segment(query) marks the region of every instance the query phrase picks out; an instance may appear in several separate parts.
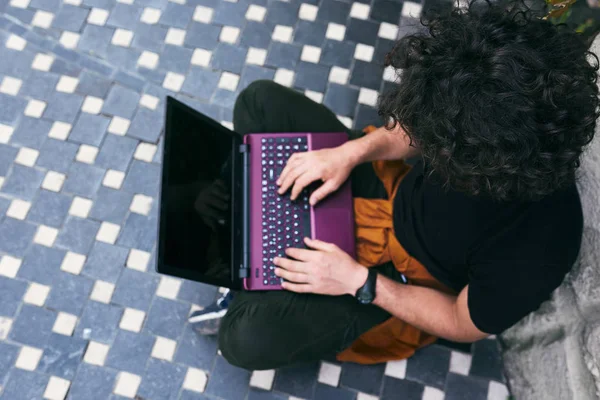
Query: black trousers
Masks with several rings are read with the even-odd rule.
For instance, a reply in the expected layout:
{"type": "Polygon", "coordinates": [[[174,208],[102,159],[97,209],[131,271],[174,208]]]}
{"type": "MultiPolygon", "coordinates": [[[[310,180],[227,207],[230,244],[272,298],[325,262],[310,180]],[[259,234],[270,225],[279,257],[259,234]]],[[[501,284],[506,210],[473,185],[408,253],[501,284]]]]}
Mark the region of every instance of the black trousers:
{"type": "MultiPolygon", "coordinates": [[[[219,334],[219,343],[222,354],[231,364],[251,370],[273,369],[295,363],[319,360],[342,351],[364,332],[388,319],[391,314],[373,305],[361,305],[351,296],[327,296],[312,294],[301,294],[285,291],[255,292],[242,291],[236,294],[222,323],[219,334]]],[[[234,108],[234,128],[240,134],[263,132],[335,132],[346,131],[353,140],[363,133],[348,130],[330,110],[299,93],[270,81],[256,81],[240,93],[234,108]]],[[[356,167],[351,176],[353,196],[365,198],[387,198],[387,194],[371,165],[367,163],[356,167]]],[[[379,272],[398,280],[400,276],[390,262],[377,268],[379,272]]]]}

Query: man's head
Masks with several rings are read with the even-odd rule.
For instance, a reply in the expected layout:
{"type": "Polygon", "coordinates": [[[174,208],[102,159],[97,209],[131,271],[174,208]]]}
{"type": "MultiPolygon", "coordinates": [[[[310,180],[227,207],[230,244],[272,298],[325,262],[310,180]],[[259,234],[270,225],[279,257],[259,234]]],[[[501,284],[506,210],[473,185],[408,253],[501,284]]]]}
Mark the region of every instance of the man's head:
{"type": "Polygon", "coordinates": [[[427,32],[402,38],[387,56],[386,64],[402,70],[398,87],[381,97],[379,113],[394,126],[399,123],[422,153],[428,168],[445,186],[474,195],[486,195],[498,200],[518,199],[527,200],[538,199],[572,183],[583,147],[592,140],[598,111],[598,90],[596,84],[598,59],[587,51],[586,43],[574,33],[539,18],[539,14],[530,12],[521,4],[490,5],[482,1],[475,0],[466,11],[457,10],[423,20],[427,32]]]}

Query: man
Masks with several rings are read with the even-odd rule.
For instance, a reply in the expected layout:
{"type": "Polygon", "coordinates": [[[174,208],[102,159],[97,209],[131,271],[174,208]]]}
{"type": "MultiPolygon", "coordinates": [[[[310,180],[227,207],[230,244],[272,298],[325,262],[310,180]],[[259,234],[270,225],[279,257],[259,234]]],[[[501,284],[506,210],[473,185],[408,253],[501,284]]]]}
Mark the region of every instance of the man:
{"type": "MultiPolygon", "coordinates": [[[[338,188],[351,175],[357,225],[358,261],[331,244],[307,239],[307,249],[287,249],[288,258],[276,258],[277,275],[285,279],[284,292],[242,292],[226,296],[221,305],[195,315],[205,325],[212,315],[223,316],[226,303],[229,307],[219,331],[220,349],[229,363],[250,369],[268,369],[336,354],[340,360],[371,363],[403,358],[439,337],[458,342],[472,342],[506,330],[549,298],[576,260],[582,235],[582,211],[574,181],[582,150],[592,139],[598,111],[597,68],[581,38],[527,12],[520,5],[473,5],[466,11],[456,11],[428,20],[428,33],[402,38],[388,56],[385,63],[401,71],[398,87],[380,99],[379,113],[388,124],[365,135],[348,132],[352,140],[337,148],[293,155],[278,180],[281,194],[289,193],[293,199],[312,181],[324,182],[309,198],[313,205],[338,188]],[[412,168],[398,160],[419,158],[412,168]]],[[[240,94],[234,109],[234,124],[237,132],[326,132],[347,130],[327,108],[273,82],[255,82],[240,94]]]]}

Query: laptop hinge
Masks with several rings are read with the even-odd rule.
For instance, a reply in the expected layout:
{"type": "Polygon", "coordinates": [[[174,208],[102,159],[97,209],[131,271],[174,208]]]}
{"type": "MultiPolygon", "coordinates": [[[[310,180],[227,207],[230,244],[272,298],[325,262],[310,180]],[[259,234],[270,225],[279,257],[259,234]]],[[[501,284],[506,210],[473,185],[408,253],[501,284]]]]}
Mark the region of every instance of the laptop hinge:
{"type": "Polygon", "coordinates": [[[238,147],[243,156],[243,189],[242,200],[243,204],[242,209],[242,219],[243,223],[242,228],[243,231],[242,236],[242,262],[240,266],[239,273],[240,278],[249,278],[250,264],[249,265],[250,253],[249,234],[250,228],[249,191],[250,193],[249,180],[249,144],[242,144],[238,147]]]}
{"type": "Polygon", "coordinates": [[[247,144],[240,144],[239,147],[239,152],[242,153],[247,153],[249,150],[249,145],[247,144]]]}

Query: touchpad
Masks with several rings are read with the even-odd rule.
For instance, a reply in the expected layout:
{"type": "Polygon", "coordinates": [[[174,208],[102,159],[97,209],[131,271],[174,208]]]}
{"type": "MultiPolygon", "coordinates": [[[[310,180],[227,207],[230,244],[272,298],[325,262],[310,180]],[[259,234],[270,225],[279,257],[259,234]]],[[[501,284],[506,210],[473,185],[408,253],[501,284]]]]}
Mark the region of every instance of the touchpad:
{"type": "Polygon", "coordinates": [[[315,233],[316,239],[326,242],[333,243],[348,253],[353,253],[354,244],[353,219],[352,211],[347,209],[329,208],[317,209],[315,211],[315,233]]]}

